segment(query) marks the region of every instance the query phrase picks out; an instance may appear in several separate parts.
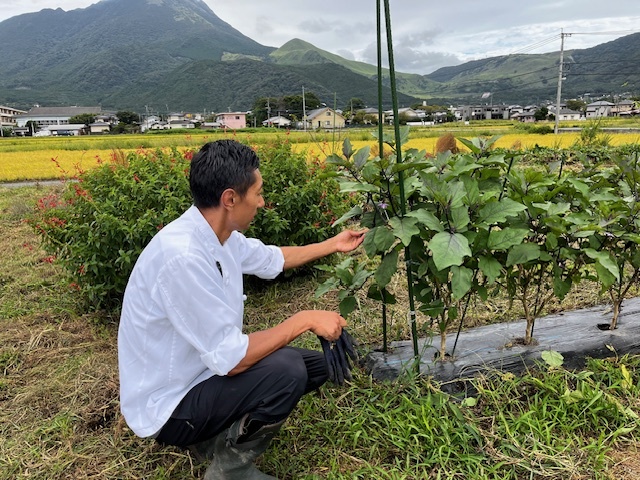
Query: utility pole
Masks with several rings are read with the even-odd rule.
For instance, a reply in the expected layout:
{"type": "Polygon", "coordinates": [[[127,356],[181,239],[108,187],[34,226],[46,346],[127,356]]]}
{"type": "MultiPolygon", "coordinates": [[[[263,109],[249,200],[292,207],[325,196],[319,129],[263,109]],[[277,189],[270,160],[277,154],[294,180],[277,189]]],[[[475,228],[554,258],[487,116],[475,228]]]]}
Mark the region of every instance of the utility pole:
{"type": "Polygon", "coordinates": [[[305,133],[307,129],[306,107],[305,94],[305,90],[303,85],[302,90],[303,112],[303,126],[305,133]]]}
{"type": "Polygon", "coordinates": [[[561,46],[560,53],[559,70],[557,92],[556,106],[555,119],[554,134],[558,134],[560,111],[561,94],[563,75],[563,67],[564,45],[564,37],[572,34],[565,34],[561,29],[561,46]]]}
{"type": "Polygon", "coordinates": [[[271,121],[271,112],[270,101],[270,97],[267,97],[267,106],[266,104],[267,117],[266,121],[267,123],[267,127],[268,127],[272,126],[271,121]]]}

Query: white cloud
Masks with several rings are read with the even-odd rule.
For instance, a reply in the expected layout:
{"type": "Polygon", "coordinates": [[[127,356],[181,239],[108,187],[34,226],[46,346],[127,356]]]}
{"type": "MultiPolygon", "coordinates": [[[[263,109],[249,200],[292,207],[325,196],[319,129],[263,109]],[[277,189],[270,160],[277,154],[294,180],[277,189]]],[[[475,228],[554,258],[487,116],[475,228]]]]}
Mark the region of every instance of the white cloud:
{"type": "MultiPolygon", "coordinates": [[[[640,3],[636,0],[609,0],[604,4],[599,0],[538,0],[523,2],[508,0],[458,0],[450,4],[411,0],[395,0],[390,3],[396,70],[425,73],[446,65],[454,65],[464,61],[512,53],[550,38],[557,37],[558,41],[548,43],[529,53],[542,53],[559,50],[559,31],[580,33],[566,39],[566,49],[587,48],[640,30],[640,3]],[[597,35],[598,32],[618,32],[612,35],[597,35]]],[[[279,47],[293,38],[300,38],[320,48],[345,57],[376,63],[376,15],[374,2],[363,0],[324,0],[320,2],[302,2],[290,0],[204,0],[219,17],[244,34],[264,45],[279,47]]],[[[58,7],[68,10],[87,7],[96,0],[0,0],[0,20],[23,13],[58,7]]]]}

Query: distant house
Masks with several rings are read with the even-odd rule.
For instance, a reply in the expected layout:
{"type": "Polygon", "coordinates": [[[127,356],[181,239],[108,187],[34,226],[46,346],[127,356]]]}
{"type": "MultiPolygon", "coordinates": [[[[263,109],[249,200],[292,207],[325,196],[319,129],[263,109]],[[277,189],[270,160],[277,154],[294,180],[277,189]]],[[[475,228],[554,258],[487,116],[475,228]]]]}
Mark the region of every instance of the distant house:
{"type": "MultiPolygon", "coordinates": [[[[156,126],[161,124],[161,120],[159,116],[153,115],[147,115],[140,124],[141,132],[145,132],[149,130],[154,128],[151,127],[156,126]]],[[[156,127],[155,129],[164,129],[164,121],[161,128],[156,127]]]]}
{"type": "Polygon", "coordinates": [[[578,111],[573,110],[566,108],[561,108],[559,114],[559,118],[558,116],[559,121],[579,121],[581,118],[581,113],[578,111]]]}
{"type": "Polygon", "coordinates": [[[117,124],[118,120],[115,114],[103,114],[99,115],[95,115],[95,122],[98,123],[107,123],[113,125],[117,124]]]}
{"type": "Polygon", "coordinates": [[[118,120],[115,114],[103,114],[94,116],[94,122],[89,125],[89,134],[93,135],[97,135],[106,134],[110,133],[113,126],[117,125],[118,120]]]}
{"type": "Polygon", "coordinates": [[[185,113],[184,116],[185,119],[190,120],[194,122],[198,122],[202,123],[204,121],[205,117],[206,116],[201,113],[185,113]]]}
{"type": "Polygon", "coordinates": [[[20,110],[10,107],[0,105],[0,129],[7,127],[12,127],[16,126],[16,117],[19,115],[26,114],[26,111],[20,110]]]}
{"type": "Polygon", "coordinates": [[[307,128],[316,129],[340,129],[345,127],[346,122],[344,117],[339,113],[328,107],[324,107],[307,112],[306,119],[307,128]]]}
{"type": "Polygon", "coordinates": [[[76,136],[85,134],[87,127],[83,124],[67,124],[65,125],[51,125],[45,128],[51,133],[51,136],[76,136]]]}
{"type": "Polygon", "coordinates": [[[626,116],[631,115],[635,107],[635,102],[631,100],[622,100],[616,103],[615,103],[611,110],[612,115],[617,116],[626,116]]]}
{"type": "Polygon", "coordinates": [[[463,105],[456,108],[454,112],[455,118],[464,121],[482,120],[486,119],[486,109],[489,107],[486,105],[463,105]]]}
{"type": "Polygon", "coordinates": [[[535,115],[535,111],[531,110],[526,110],[524,111],[515,113],[511,115],[511,118],[518,121],[525,123],[535,123],[536,121],[535,115]]]}
{"type": "Polygon", "coordinates": [[[215,121],[220,124],[221,128],[240,129],[246,128],[246,112],[225,112],[217,114],[215,121]]]}
{"type": "MultiPolygon", "coordinates": [[[[425,111],[417,111],[411,108],[406,107],[398,109],[398,115],[400,119],[409,122],[413,122],[420,121],[425,115],[425,111]]],[[[388,110],[384,112],[384,119],[390,123],[393,123],[394,119],[394,114],[393,110],[388,110]]]]}
{"type": "Polygon", "coordinates": [[[13,129],[13,133],[15,136],[24,137],[34,135],[36,135],[38,132],[33,133],[33,129],[28,127],[14,127],[13,129]]]}
{"type": "Polygon", "coordinates": [[[96,134],[105,134],[109,133],[111,128],[111,124],[106,122],[96,122],[89,124],[89,133],[93,135],[96,134]]]}
{"type": "MultiPolygon", "coordinates": [[[[369,107],[364,109],[356,111],[363,114],[363,119],[365,124],[378,123],[380,114],[379,110],[377,108],[369,107]]],[[[384,123],[386,118],[385,116],[385,112],[382,112],[382,123],[384,123]]]]}
{"type": "Polygon", "coordinates": [[[287,128],[291,126],[291,121],[285,117],[281,116],[273,116],[262,122],[262,125],[265,126],[283,128],[287,128]]]}
{"type": "Polygon", "coordinates": [[[477,104],[475,105],[467,105],[459,107],[454,113],[457,118],[465,121],[480,120],[505,120],[511,118],[513,114],[510,107],[505,105],[487,105],[485,104],[481,105],[477,104]]]}
{"type": "Polygon", "coordinates": [[[523,106],[515,104],[517,105],[511,105],[507,107],[507,109],[509,113],[509,118],[512,118],[515,114],[519,113],[523,113],[525,110],[523,106]]]}
{"type": "Polygon", "coordinates": [[[217,129],[222,127],[222,125],[218,122],[214,122],[204,122],[201,124],[201,128],[204,129],[217,129]]]}
{"type": "Polygon", "coordinates": [[[189,120],[173,120],[168,122],[168,128],[171,129],[190,129],[195,128],[195,123],[189,120]]]}
{"type": "Polygon", "coordinates": [[[150,123],[147,128],[149,130],[165,130],[170,128],[168,123],[163,121],[155,121],[151,123],[150,123]]]}
{"type": "Polygon", "coordinates": [[[586,118],[595,118],[606,117],[611,116],[612,108],[616,105],[612,103],[605,101],[599,101],[587,105],[586,110],[586,118]]]}
{"type": "Polygon", "coordinates": [[[174,121],[181,121],[185,120],[185,114],[181,113],[170,113],[167,117],[167,122],[170,123],[174,121]]]}
{"type": "Polygon", "coordinates": [[[41,107],[37,106],[27,112],[16,117],[17,127],[24,127],[30,121],[35,122],[40,128],[48,126],[59,125],[69,125],[69,119],[77,115],[86,114],[101,114],[101,107],[97,106],[89,107],[80,107],[76,106],[66,107],[41,107]]]}

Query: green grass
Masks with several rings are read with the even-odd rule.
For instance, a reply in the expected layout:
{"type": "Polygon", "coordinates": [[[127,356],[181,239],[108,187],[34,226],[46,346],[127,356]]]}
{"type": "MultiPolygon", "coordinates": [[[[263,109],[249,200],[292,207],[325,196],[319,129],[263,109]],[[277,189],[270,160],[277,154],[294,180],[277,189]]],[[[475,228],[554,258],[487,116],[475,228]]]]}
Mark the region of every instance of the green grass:
{"type": "MultiPolygon", "coordinates": [[[[638,416],[640,409],[640,357],[616,357],[613,353],[611,359],[590,361],[584,373],[542,366],[519,377],[498,371],[474,382],[475,393],[470,399],[452,398],[427,378],[407,378],[391,383],[374,382],[363,370],[356,370],[353,383],[344,387],[327,386],[303,399],[259,463],[263,470],[282,479],[556,479],[628,479],[637,478],[638,416]]],[[[23,221],[35,199],[49,190],[34,187],[15,189],[0,188],[0,229],[4,242],[0,268],[0,478],[25,479],[180,479],[201,478],[207,465],[199,465],[183,450],[159,447],[151,440],[138,438],[128,429],[119,412],[116,340],[117,330],[116,313],[86,314],[75,309],[81,303],[56,264],[47,263],[36,236],[23,221]]],[[[337,308],[336,297],[313,298],[317,280],[306,276],[248,292],[246,315],[250,329],[264,328],[303,308],[337,308]]],[[[378,307],[363,300],[363,309],[349,319],[351,332],[362,341],[365,350],[381,342],[378,307]]],[[[495,305],[477,307],[477,322],[486,323],[518,315],[495,305]]],[[[407,330],[401,308],[390,312],[392,338],[406,337],[407,330]]],[[[296,344],[319,349],[313,335],[302,336],[296,344]]]]}

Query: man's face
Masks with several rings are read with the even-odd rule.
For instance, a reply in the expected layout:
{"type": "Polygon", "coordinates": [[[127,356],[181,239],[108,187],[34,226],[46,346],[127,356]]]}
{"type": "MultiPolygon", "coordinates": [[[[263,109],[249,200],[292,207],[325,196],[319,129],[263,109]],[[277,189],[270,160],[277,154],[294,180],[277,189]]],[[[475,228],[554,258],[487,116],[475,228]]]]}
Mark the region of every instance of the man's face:
{"type": "Polygon", "coordinates": [[[234,230],[244,231],[249,228],[250,224],[257,213],[258,209],[263,207],[265,204],[262,194],[263,190],[263,180],[260,172],[257,168],[254,173],[255,181],[249,188],[244,196],[235,195],[234,200],[234,206],[231,217],[234,230]]]}

